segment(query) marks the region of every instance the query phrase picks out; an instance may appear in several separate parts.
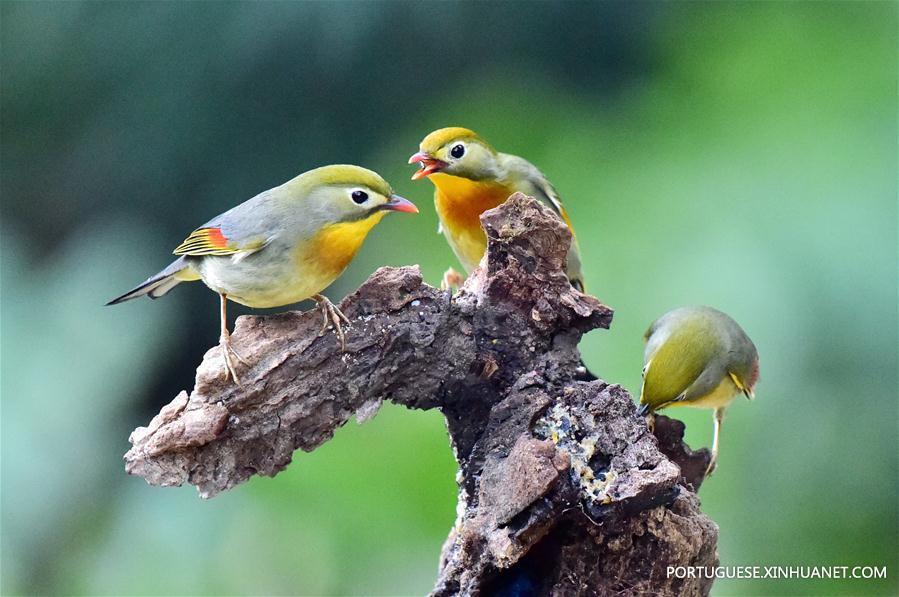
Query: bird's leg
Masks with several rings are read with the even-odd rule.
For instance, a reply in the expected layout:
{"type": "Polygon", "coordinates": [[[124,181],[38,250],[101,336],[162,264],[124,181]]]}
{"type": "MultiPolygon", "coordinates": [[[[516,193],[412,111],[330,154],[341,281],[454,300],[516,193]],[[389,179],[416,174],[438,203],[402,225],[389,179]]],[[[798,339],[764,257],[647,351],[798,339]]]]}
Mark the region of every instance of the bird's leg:
{"type": "Polygon", "coordinates": [[[440,289],[445,291],[449,290],[458,289],[464,282],[463,276],[451,267],[444,272],[440,285],[440,289]]]}
{"type": "Polygon", "coordinates": [[[323,336],[330,324],[329,312],[322,302],[319,301],[318,303],[323,319],[323,323],[318,336],[319,337],[323,336]]]}
{"type": "Polygon", "coordinates": [[[705,473],[706,477],[710,476],[716,469],[719,450],[719,446],[720,432],[726,408],[717,408],[714,412],[714,424],[712,448],[712,452],[710,461],[705,473]]]}
{"type": "Polygon", "coordinates": [[[322,311],[324,324],[318,336],[322,336],[329,325],[329,319],[337,333],[341,343],[342,352],[346,350],[345,337],[341,324],[341,320],[349,325],[350,321],[340,310],[337,306],[332,303],[328,298],[321,294],[317,294],[310,297],[318,302],[319,307],[322,311]]]}
{"type": "Polygon", "coordinates": [[[245,365],[249,365],[233,348],[231,344],[231,336],[228,329],[227,316],[227,296],[220,292],[220,308],[221,326],[220,345],[224,362],[226,366],[226,378],[229,373],[235,384],[240,385],[239,379],[236,373],[232,358],[236,359],[245,365]]]}
{"type": "Polygon", "coordinates": [[[649,433],[654,435],[655,429],[656,417],[654,411],[647,414],[645,419],[649,433]]]}

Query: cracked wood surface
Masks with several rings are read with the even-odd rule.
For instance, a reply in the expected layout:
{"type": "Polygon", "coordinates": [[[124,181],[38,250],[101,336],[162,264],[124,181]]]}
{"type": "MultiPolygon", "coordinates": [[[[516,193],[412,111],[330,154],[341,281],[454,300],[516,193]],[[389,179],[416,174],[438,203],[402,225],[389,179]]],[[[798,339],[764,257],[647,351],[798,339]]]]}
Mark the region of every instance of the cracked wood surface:
{"type": "Polygon", "coordinates": [[[443,548],[434,595],[523,594],[708,594],[710,579],[667,579],[666,566],[717,564],[717,526],[702,513],[692,489],[700,484],[708,451],[692,452],[682,444],[683,426],[657,416],[655,438],[637,416],[632,398],[621,386],[578,378],[578,343],[583,333],[611,325],[612,309],[572,288],[563,272],[571,233],[549,210],[530,198],[517,194],[481,218],[488,237],[488,254],[454,297],[424,283],[417,267],[381,268],[339,305],[352,322],[345,327],[347,346],[343,353],[334,333],[319,337],[320,315],[315,311],[239,317],[233,335],[234,348],[251,364],[241,369],[241,386],[227,382],[219,348],[210,348],[198,370],[193,392],[182,392],[147,425],[133,431],[125,469],[155,485],[195,484],[203,497],[211,497],[257,475],[275,475],[289,464],[297,447],[309,452],[331,438],[335,430],[355,415],[361,422],[375,415],[383,399],[418,409],[439,408],[444,414],[459,469],[459,516],[443,548]]]}

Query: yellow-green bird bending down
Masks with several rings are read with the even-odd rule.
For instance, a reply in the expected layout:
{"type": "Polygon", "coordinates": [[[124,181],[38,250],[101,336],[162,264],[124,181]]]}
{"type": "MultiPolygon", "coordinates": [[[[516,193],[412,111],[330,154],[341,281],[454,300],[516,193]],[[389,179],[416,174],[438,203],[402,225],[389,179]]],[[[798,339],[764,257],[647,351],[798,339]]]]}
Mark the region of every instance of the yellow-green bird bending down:
{"type": "Polygon", "coordinates": [[[479,219],[482,213],[503,203],[512,193],[519,192],[534,197],[550,207],[566,224],[572,232],[572,242],[568,255],[567,274],[573,286],[580,290],[584,289],[579,248],[569,219],[555,190],[546,178],[533,164],[518,156],[498,152],[473,131],[458,126],[435,130],[422,140],[419,151],[409,158],[409,163],[419,163],[421,168],[412,177],[413,181],[427,176],[435,186],[435,204],[440,223],[440,229],[468,274],[476,268],[486,250],[487,240],[479,219]]]}
{"type": "Polygon", "coordinates": [[[756,347],[741,327],[725,313],[709,307],[685,307],[670,311],[653,322],[644,336],[646,342],[639,414],[646,415],[669,406],[683,406],[714,409],[714,430],[711,460],[705,474],[711,474],[717,464],[720,430],[725,411],[735,397],[741,393],[752,400],[759,375],[759,361],[756,347]]]}
{"type": "Polygon", "coordinates": [[[323,334],[331,319],[343,346],[344,338],[339,319],[350,322],[321,292],[341,274],[360,248],[367,234],[388,211],[417,213],[417,208],[409,201],[394,194],[389,184],[375,172],[353,165],[331,165],[311,170],[275,188],[265,191],[211,220],[191,233],[174,252],[179,258],[164,269],[127,293],[106,304],[112,305],[145,295],[155,299],[165,294],[180,282],[200,280],[220,295],[221,334],[220,343],[226,368],[235,382],[239,383],[232,358],[244,362],[231,346],[226,314],[227,299],[254,308],[278,307],[311,298],[319,303],[324,319],[323,334]]]}

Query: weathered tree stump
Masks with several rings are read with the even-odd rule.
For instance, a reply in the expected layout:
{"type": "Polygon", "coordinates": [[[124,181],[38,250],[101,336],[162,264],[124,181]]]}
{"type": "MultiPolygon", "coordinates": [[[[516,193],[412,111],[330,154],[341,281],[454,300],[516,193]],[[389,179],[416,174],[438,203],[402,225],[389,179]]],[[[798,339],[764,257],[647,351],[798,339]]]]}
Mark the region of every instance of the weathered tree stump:
{"type": "Polygon", "coordinates": [[[273,476],[288,466],[297,447],[309,452],[325,442],[354,414],[362,421],[374,415],[383,400],[421,409],[439,408],[444,414],[458,465],[459,516],[443,548],[434,595],[708,594],[712,580],[667,578],[668,566],[716,566],[717,526],[700,511],[694,491],[708,458],[707,451],[692,452],[682,444],[683,427],[659,416],[654,437],[638,416],[630,395],[619,385],[578,379],[578,343],[584,332],[611,324],[613,310],[570,286],[563,272],[570,236],[567,227],[537,201],[518,194],[481,217],[489,242],[486,258],[455,296],[423,283],[418,267],[381,268],[339,306],[350,317],[345,354],[333,334],[319,339],[320,314],[313,312],[239,317],[233,337],[235,347],[252,366],[241,371],[241,387],[227,381],[220,351],[212,347],[199,368],[193,393],[181,393],[146,426],[133,431],[125,469],[163,487],[191,482],[205,498],[231,488],[255,474],[273,476]]]}

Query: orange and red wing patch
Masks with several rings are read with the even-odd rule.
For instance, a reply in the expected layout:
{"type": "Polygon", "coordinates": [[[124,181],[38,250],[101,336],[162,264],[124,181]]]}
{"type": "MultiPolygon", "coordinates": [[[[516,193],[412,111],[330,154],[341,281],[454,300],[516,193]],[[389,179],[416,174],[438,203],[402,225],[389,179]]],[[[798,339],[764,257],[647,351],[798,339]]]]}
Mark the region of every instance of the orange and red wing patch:
{"type": "Polygon", "coordinates": [[[192,232],[184,242],[172,252],[176,255],[190,255],[194,256],[217,255],[229,255],[238,252],[238,249],[230,244],[228,240],[222,232],[220,228],[201,228],[192,232]]]}

